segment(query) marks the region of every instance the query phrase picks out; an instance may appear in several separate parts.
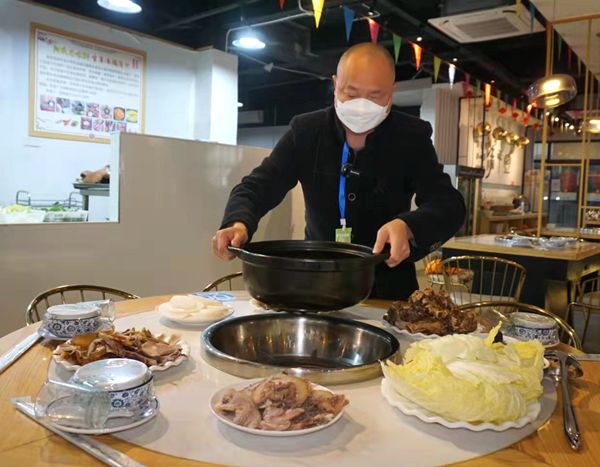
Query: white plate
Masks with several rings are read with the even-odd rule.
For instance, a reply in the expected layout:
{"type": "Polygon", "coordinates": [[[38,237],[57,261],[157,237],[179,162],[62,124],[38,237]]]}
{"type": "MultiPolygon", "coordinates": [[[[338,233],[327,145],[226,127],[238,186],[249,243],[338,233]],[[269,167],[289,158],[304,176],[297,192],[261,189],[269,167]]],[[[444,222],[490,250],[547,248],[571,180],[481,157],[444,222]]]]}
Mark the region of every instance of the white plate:
{"type": "Polygon", "coordinates": [[[177,317],[167,313],[162,313],[161,316],[168,320],[183,326],[195,326],[193,327],[205,326],[222,320],[232,315],[234,311],[234,309],[228,305],[223,304],[227,309],[226,313],[220,317],[215,319],[207,319],[203,320],[197,319],[181,319],[177,317]]]}
{"type": "Polygon", "coordinates": [[[106,423],[106,427],[97,429],[89,428],[76,428],[55,423],[50,424],[62,431],[79,434],[92,435],[100,435],[114,433],[131,429],[146,423],[153,419],[158,414],[159,408],[159,403],[156,397],[150,402],[150,406],[147,411],[133,421],[129,418],[121,417],[109,418],[106,423]]]}
{"type": "Polygon", "coordinates": [[[403,414],[413,416],[427,423],[436,423],[448,428],[464,428],[471,431],[483,431],[487,430],[496,431],[504,431],[511,428],[520,428],[533,421],[538,417],[541,409],[541,405],[539,401],[533,402],[527,406],[527,413],[522,417],[514,421],[508,421],[498,425],[489,422],[477,424],[457,421],[450,421],[425,409],[394,391],[385,377],[381,385],[381,392],[385,400],[391,405],[399,409],[403,414]]]}
{"type": "MultiPolygon", "coordinates": [[[[390,329],[399,334],[409,336],[415,340],[428,339],[444,337],[436,334],[412,333],[405,329],[398,328],[397,326],[393,325],[384,319],[381,321],[390,329]]],[[[470,333],[462,334],[465,335],[481,335],[483,329],[479,323],[476,330],[470,333]]],[[[484,335],[487,336],[487,334],[484,335]]]]}
{"type": "MultiPolygon", "coordinates": [[[[253,384],[264,380],[265,378],[244,381],[232,384],[217,391],[211,396],[209,404],[210,411],[217,419],[223,423],[240,431],[256,435],[271,437],[287,437],[304,435],[324,429],[336,423],[343,416],[344,408],[328,423],[301,430],[281,431],[262,430],[245,427],[234,423],[217,412],[214,407],[218,404],[225,392],[231,389],[240,390],[245,388],[253,384]]],[[[327,391],[333,393],[330,389],[310,382],[312,389],[327,391]]]]}
{"type": "MultiPolygon", "coordinates": [[[[157,372],[164,371],[174,366],[178,366],[184,361],[190,358],[190,348],[188,343],[182,340],[180,340],[175,343],[180,345],[182,349],[182,353],[176,360],[167,362],[161,365],[154,365],[148,367],[153,372],[157,372]]],[[[57,345],[52,354],[53,360],[59,365],[69,371],[75,371],[81,367],[81,365],[75,364],[68,361],[61,357],[59,349],[57,345]]]]}

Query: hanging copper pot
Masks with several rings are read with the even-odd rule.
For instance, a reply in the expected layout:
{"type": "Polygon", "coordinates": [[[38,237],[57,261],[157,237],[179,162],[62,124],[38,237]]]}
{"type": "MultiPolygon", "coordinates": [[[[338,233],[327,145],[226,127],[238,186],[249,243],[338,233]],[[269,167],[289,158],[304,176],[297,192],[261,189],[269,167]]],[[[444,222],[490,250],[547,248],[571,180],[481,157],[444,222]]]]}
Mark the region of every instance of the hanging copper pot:
{"type": "Polygon", "coordinates": [[[503,128],[499,126],[492,131],[492,137],[496,140],[502,140],[506,137],[507,131],[503,128]]]}

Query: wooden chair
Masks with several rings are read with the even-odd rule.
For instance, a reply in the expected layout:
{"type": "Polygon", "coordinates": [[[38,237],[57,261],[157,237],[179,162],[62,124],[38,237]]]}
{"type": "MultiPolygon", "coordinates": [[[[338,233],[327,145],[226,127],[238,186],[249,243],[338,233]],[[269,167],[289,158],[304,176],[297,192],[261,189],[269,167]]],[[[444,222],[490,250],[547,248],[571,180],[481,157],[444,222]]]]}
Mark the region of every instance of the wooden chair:
{"type": "Polygon", "coordinates": [[[234,279],[242,277],[242,271],[236,272],[219,278],[205,286],[202,292],[219,291],[219,287],[223,285],[223,284],[227,284],[227,286],[221,290],[227,290],[229,291],[234,290],[233,283],[234,279]]]}
{"type": "Polygon", "coordinates": [[[576,297],[575,301],[569,304],[567,310],[564,320],[575,325],[575,320],[576,312],[581,312],[583,315],[582,343],[585,344],[586,339],[589,328],[591,314],[600,314],[600,275],[583,281],[578,285],[576,297]]]}
{"type": "Polygon", "coordinates": [[[40,320],[45,310],[51,306],[57,304],[75,303],[85,301],[105,299],[114,297],[125,300],[141,298],[139,296],[113,288],[91,285],[64,285],[46,291],[35,297],[30,303],[27,308],[25,317],[27,326],[40,320]],[[58,301],[53,299],[60,297],[58,301]],[[45,306],[41,307],[43,301],[45,306]]]}
{"type": "Polygon", "coordinates": [[[496,257],[480,256],[461,256],[448,258],[442,261],[441,265],[446,290],[454,302],[458,305],[469,303],[488,301],[500,301],[504,300],[514,302],[519,301],[526,276],[526,271],[524,267],[516,262],[496,257]],[[464,272],[456,273],[459,269],[464,272]]]}
{"type": "Polygon", "coordinates": [[[490,311],[497,315],[502,319],[508,319],[508,315],[512,312],[520,311],[525,312],[543,315],[553,319],[559,327],[561,340],[576,348],[582,351],[582,343],[576,332],[566,321],[550,312],[536,306],[512,301],[509,305],[504,299],[499,301],[489,301],[485,302],[469,303],[459,306],[459,310],[464,311],[470,310],[475,311],[481,314],[486,311],[490,311]]]}

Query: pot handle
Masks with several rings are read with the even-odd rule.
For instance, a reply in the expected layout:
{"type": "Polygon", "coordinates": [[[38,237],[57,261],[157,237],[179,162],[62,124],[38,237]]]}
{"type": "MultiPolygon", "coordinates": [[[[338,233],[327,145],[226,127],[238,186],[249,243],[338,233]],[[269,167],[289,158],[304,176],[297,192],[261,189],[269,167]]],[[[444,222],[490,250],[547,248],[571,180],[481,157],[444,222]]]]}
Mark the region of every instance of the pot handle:
{"type": "Polygon", "coordinates": [[[241,259],[242,253],[245,251],[239,247],[231,246],[232,245],[228,246],[228,250],[237,257],[241,259]]]}
{"type": "Polygon", "coordinates": [[[381,253],[377,254],[374,254],[372,257],[373,263],[378,264],[387,260],[390,256],[390,249],[389,245],[386,245],[381,253]]]}

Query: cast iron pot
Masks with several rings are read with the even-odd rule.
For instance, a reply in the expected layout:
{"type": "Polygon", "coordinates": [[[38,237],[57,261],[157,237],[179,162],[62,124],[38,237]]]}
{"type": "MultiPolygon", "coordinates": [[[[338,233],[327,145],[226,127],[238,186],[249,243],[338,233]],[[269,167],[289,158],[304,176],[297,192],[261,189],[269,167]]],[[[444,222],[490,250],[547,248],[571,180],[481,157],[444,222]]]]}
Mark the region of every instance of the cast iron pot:
{"type": "Polygon", "coordinates": [[[387,253],[374,255],[369,247],[347,243],[316,241],[285,240],[249,243],[242,248],[229,247],[230,251],[241,259],[243,263],[242,271],[245,285],[251,296],[274,310],[304,312],[334,311],[358,304],[369,296],[374,282],[375,266],[389,257],[387,253]]]}

